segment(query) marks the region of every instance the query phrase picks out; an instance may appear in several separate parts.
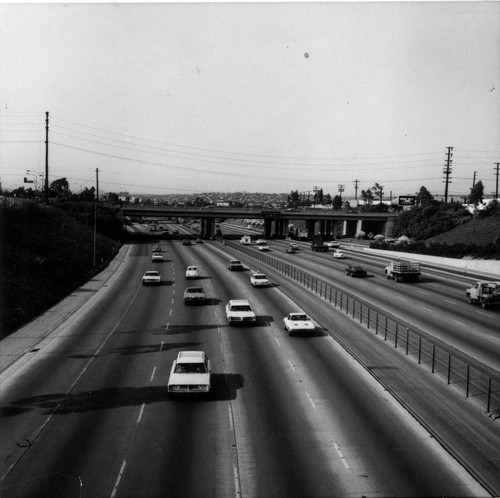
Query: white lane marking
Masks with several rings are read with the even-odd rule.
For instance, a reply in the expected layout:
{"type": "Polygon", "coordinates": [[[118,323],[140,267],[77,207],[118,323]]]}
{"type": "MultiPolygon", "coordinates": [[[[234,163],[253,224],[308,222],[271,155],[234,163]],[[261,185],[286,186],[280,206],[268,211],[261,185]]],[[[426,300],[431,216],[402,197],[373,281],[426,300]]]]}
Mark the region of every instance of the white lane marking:
{"type": "Polygon", "coordinates": [[[140,423],[145,407],[145,403],[143,403],[141,407],[139,415],[137,419],[136,423],[140,423]]]}
{"type": "Polygon", "coordinates": [[[126,465],[126,460],[123,461],[123,462],[114,486],[113,490],[111,494],[111,498],[115,498],[113,497],[115,496],[120,482],[126,465]]]}
{"type": "Polygon", "coordinates": [[[287,360],[290,366],[293,371],[297,371],[296,370],[290,359],[287,360]]]}
{"type": "Polygon", "coordinates": [[[233,465],[233,469],[235,486],[235,496],[237,497],[241,496],[240,485],[239,478],[239,474],[238,469],[236,465],[233,465]]]}
{"type": "MultiPolygon", "coordinates": [[[[152,382],[154,378],[157,366],[156,368],[156,365],[153,369],[150,379],[150,382],[152,382]]],[[[163,346],[163,341],[162,344],[163,346]]],[[[160,350],[161,352],[161,349],[160,350]]]]}
{"type": "Polygon", "coordinates": [[[350,471],[350,467],[339,446],[337,443],[333,443],[336,451],[340,458],[347,471],[350,471]]]}
{"type": "Polygon", "coordinates": [[[278,339],[279,338],[274,337],[275,340],[280,347],[281,347],[281,345],[278,339]]]}
{"type": "Polygon", "coordinates": [[[312,406],[312,407],[316,409],[317,408],[316,405],[313,400],[311,396],[307,391],[306,393],[305,393],[309,401],[312,406]]]}
{"type": "Polygon", "coordinates": [[[481,311],[476,310],[476,313],[481,314],[488,317],[492,317],[493,316],[489,314],[481,311]]]}
{"type": "Polygon", "coordinates": [[[162,341],[160,347],[159,351],[160,353],[163,349],[164,341],[162,341]]]}
{"type": "Polygon", "coordinates": [[[468,325],[464,323],[456,320],[452,319],[452,321],[462,326],[466,327],[468,325]]]}
{"type": "Polygon", "coordinates": [[[229,417],[230,431],[232,432],[234,428],[233,423],[233,416],[232,409],[231,405],[228,405],[228,413],[229,417]]]}
{"type": "Polygon", "coordinates": [[[427,308],[423,306],[420,306],[420,308],[429,312],[434,313],[434,310],[427,308]]]}
{"type": "Polygon", "coordinates": [[[409,300],[405,298],[396,294],[394,297],[400,300],[407,302],[409,300]]]}
{"type": "Polygon", "coordinates": [[[447,300],[449,299],[444,299],[444,301],[448,303],[453,305],[457,305],[458,303],[455,301],[447,300]]]}
{"type": "Polygon", "coordinates": [[[425,295],[430,295],[430,293],[420,290],[418,292],[425,295]]]}
{"type": "Polygon", "coordinates": [[[169,316],[171,316],[173,311],[173,310],[171,307],[169,314],[169,316]]]}

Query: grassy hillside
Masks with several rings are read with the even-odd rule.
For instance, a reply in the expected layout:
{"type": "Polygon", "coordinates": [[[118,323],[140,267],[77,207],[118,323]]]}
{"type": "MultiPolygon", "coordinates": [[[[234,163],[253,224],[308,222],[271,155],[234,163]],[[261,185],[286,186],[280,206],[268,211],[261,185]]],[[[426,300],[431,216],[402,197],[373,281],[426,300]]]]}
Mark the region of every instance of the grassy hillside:
{"type": "Polygon", "coordinates": [[[94,268],[94,233],[93,228],[77,221],[65,211],[52,206],[26,205],[28,206],[3,207],[1,213],[1,268],[2,272],[0,294],[0,337],[4,337],[48,308],[56,303],[85,282],[111,259],[119,248],[120,243],[98,233],[96,239],[96,264],[94,268]]]}

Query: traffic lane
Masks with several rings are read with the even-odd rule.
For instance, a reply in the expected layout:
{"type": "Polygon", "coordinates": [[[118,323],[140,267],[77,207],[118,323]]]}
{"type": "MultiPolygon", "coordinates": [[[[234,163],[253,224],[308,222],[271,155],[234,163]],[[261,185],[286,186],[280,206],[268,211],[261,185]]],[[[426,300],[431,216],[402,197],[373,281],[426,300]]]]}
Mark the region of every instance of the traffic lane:
{"type": "Polygon", "coordinates": [[[473,398],[464,399],[462,393],[458,392],[417,363],[411,360],[405,355],[395,351],[393,346],[384,341],[382,336],[370,333],[347,314],[339,313],[319,297],[310,293],[305,294],[291,282],[283,280],[280,288],[293,299],[302,301],[305,310],[322,323],[347,351],[351,352],[364,368],[380,381],[384,387],[426,427],[439,442],[446,448],[475,476],[496,496],[500,483],[497,464],[500,433],[492,430],[492,420],[485,415],[483,405],[473,398]],[[338,322],[336,326],[329,323],[333,315],[338,322]]]}
{"type": "MultiPolygon", "coordinates": [[[[93,355],[101,348],[116,326],[116,313],[130,300],[130,293],[135,292],[137,271],[131,262],[127,268],[123,268],[117,279],[110,280],[96,295],[99,299],[91,299],[73,313],[59,326],[22,359],[22,367],[14,366],[2,374],[1,415],[2,431],[0,431],[0,447],[2,466],[2,475],[17,461],[45,424],[48,416],[45,410],[32,410],[28,403],[19,403],[18,400],[43,399],[60,396],[70,391],[83,371],[93,359],[93,355]],[[115,287],[122,290],[118,293],[112,292],[115,287]]],[[[135,251],[144,251],[143,246],[132,249],[130,263],[135,256],[135,251]]],[[[61,317],[53,316],[54,323],[60,323],[61,317]]],[[[85,286],[74,292],[85,292],[85,286]]],[[[47,310],[48,316],[53,311],[47,310]]]]}
{"type": "MultiPolygon", "coordinates": [[[[325,490],[316,482],[309,482],[309,476],[315,476],[315,470],[308,467],[302,459],[305,451],[307,462],[324,460],[325,445],[318,444],[321,449],[321,458],[313,453],[311,440],[304,441],[296,432],[311,434],[314,430],[304,430],[308,422],[300,415],[297,405],[306,404],[307,395],[298,396],[299,401],[290,402],[294,389],[289,387],[285,380],[287,370],[293,369],[295,362],[280,364],[280,358],[271,353],[273,342],[269,343],[269,329],[281,324],[279,319],[270,319],[266,315],[266,323],[271,324],[269,328],[258,327],[226,328],[228,341],[242,341],[236,349],[242,353],[233,353],[234,363],[244,371],[245,386],[234,403],[236,416],[236,430],[241,432],[241,439],[245,443],[238,444],[242,489],[251,489],[250,494],[271,494],[273,489],[281,489],[284,494],[297,496],[320,495],[326,490],[334,489],[340,494],[345,491],[347,484],[337,477],[334,483],[328,479],[328,472],[321,470],[325,490]],[[291,445],[301,449],[295,456],[291,445]],[[255,442],[248,445],[248,433],[255,442]],[[274,469],[267,477],[265,470],[270,468],[274,469]],[[277,370],[279,374],[279,382],[275,382],[277,370]],[[253,390],[253,385],[259,385],[257,391],[253,390]],[[290,413],[294,414],[290,421],[290,413]]],[[[395,442],[391,439],[387,452],[389,456],[385,462],[379,456],[380,447],[375,446],[368,459],[385,463],[375,472],[366,467],[362,471],[378,476],[381,482],[372,483],[375,489],[386,486],[385,492],[394,494],[394,489],[405,489],[410,481],[412,494],[433,494],[432,488],[436,489],[436,484],[419,476],[414,482],[403,474],[399,483],[393,488],[388,488],[383,477],[389,468],[401,461],[400,455],[390,450],[395,442]]],[[[253,297],[249,296],[258,312],[260,307],[260,299],[264,298],[268,311],[271,306],[277,289],[252,289],[253,297]]],[[[367,438],[363,435],[360,439],[358,452],[367,455],[364,442],[367,438]]],[[[292,305],[295,310],[297,305],[287,304],[286,309],[282,306],[277,314],[281,317],[289,311],[292,305]]],[[[330,444],[328,450],[338,458],[340,445],[330,444]]],[[[398,442],[398,447],[411,448],[417,443],[413,441],[406,443],[398,442]]],[[[335,419],[335,407],[322,418],[329,420],[335,419]]],[[[394,425],[393,420],[385,427],[386,433],[390,435],[394,425]]],[[[334,434],[331,430],[321,428],[319,434],[334,434]]],[[[358,422],[366,424],[366,409],[358,422]]],[[[359,433],[358,423],[351,430],[355,436],[359,433]]],[[[339,433],[348,434],[349,430],[342,426],[339,433]]],[[[336,404],[337,395],[334,391],[331,403],[336,404]]],[[[324,378],[331,379],[338,375],[334,372],[324,378]]],[[[359,491],[366,493],[370,489],[362,486],[359,491]]],[[[378,425],[375,437],[372,433],[372,439],[378,439],[378,425]]],[[[359,456],[355,451],[354,461],[359,461],[359,456]]],[[[335,359],[325,363],[339,364],[335,359]]],[[[363,412],[356,406],[352,411],[363,412]]],[[[351,491],[353,483],[347,478],[351,491]]],[[[288,341],[278,336],[279,342],[288,341]]],[[[323,351],[324,345],[319,345],[319,350],[323,351]]],[[[443,476],[443,466],[438,470],[443,476]]],[[[349,418],[352,410],[347,410],[349,418]]],[[[425,468],[421,474],[427,474],[425,468]]],[[[230,350],[235,349],[234,343],[230,350]]]]}
{"type": "MultiPolygon", "coordinates": [[[[290,372],[304,391],[301,398],[304,406],[314,405],[313,413],[318,414],[323,411],[313,423],[309,434],[317,434],[319,439],[337,434],[337,440],[327,448],[337,457],[341,452],[350,462],[351,475],[357,465],[356,474],[371,476],[359,490],[361,494],[369,494],[372,489],[381,490],[382,495],[430,495],[452,493],[471,495],[470,481],[462,479],[462,467],[457,471],[440,447],[436,458],[431,461],[428,468],[421,461],[429,462],[428,434],[420,428],[413,432],[407,428],[414,420],[406,414],[406,420],[401,421],[401,410],[398,406],[387,409],[388,397],[378,385],[369,387],[373,382],[363,369],[357,369],[357,364],[328,337],[318,335],[311,337],[290,337],[279,327],[280,321],[275,319],[271,327],[275,341],[282,350],[282,354],[266,362],[273,366],[269,375],[264,374],[263,389],[268,390],[278,371],[278,393],[284,392],[287,400],[293,395],[282,380],[285,373],[290,372]],[[398,465],[413,469],[410,476],[405,475],[406,470],[400,471],[389,484],[383,477],[389,468],[393,473],[398,465]],[[445,487],[439,477],[447,476],[445,487]],[[371,390],[382,391],[382,400],[373,398],[380,398],[380,394],[371,390]],[[365,429],[368,424],[374,424],[373,428],[365,429]]],[[[270,346],[276,346],[272,340],[250,357],[258,358],[269,355],[270,346]]],[[[282,317],[291,309],[298,309],[292,302],[278,312],[282,317]]],[[[260,288],[267,302],[272,303],[273,293],[260,288]]],[[[256,406],[265,406],[267,402],[257,404],[253,401],[248,403],[247,411],[256,406]]],[[[298,409],[290,407],[286,412],[296,414],[298,409]]],[[[245,374],[246,386],[251,382],[245,374]]],[[[354,484],[349,482],[349,489],[353,489],[354,484]]],[[[286,405],[286,399],[278,403],[286,405]]]]}
{"type": "MultiPolygon", "coordinates": [[[[58,406],[58,421],[47,425],[37,441],[38,456],[42,447],[50,450],[50,455],[42,460],[26,458],[22,461],[29,462],[32,475],[49,475],[54,472],[72,476],[76,471],[85,483],[85,489],[91,490],[92,496],[99,496],[104,488],[111,489],[109,480],[113,467],[124,461],[131,442],[136,440],[137,436],[132,429],[136,420],[145,413],[147,404],[165,402],[167,374],[162,377],[164,386],[154,390],[143,384],[149,377],[149,372],[154,366],[144,360],[159,354],[156,339],[158,328],[158,308],[163,309],[164,296],[155,300],[155,294],[160,297],[161,289],[146,288],[141,290],[142,298],[137,296],[135,306],[131,307],[123,318],[123,327],[119,328],[70,395],[64,396],[64,406],[58,406]],[[64,441],[72,441],[69,446],[60,443],[60,438],[54,437],[58,432],[65,435],[64,441]],[[86,414],[98,410],[99,416],[91,415],[91,421],[86,414]],[[70,418],[61,418],[60,414],[72,414],[70,418]],[[74,452],[75,447],[79,449],[78,454],[74,452]],[[100,457],[91,458],[94,454],[100,457]]],[[[61,397],[53,395],[19,400],[19,404],[36,408],[40,406],[52,408],[60,402],[61,397]]],[[[18,466],[12,473],[8,482],[18,483],[22,467],[18,466]]],[[[180,419],[171,408],[168,413],[173,411],[171,427],[175,426],[174,420],[180,419]]],[[[58,486],[69,492],[68,488],[58,481],[55,488],[50,488],[52,493],[58,486]]],[[[170,343],[161,352],[163,358],[170,347],[179,347],[170,343]]],[[[208,455],[199,456],[207,460],[216,461],[208,455]]],[[[170,455],[170,461],[176,461],[177,455],[170,455]]],[[[205,427],[206,434],[213,434],[209,427],[205,427]]],[[[164,474],[164,468],[159,468],[157,475],[164,474]]],[[[189,347],[193,341],[197,338],[189,337],[189,347]]],[[[133,465],[128,471],[133,474],[133,465]]],[[[29,456],[36,454],[32,449],[29,456]]],[[[165,362],[161,361],[159,367],[163,366],[165,362]]],[[[148,440],[146,448],[152,444],[148,440]]],[[[210,423],[217,423],[211,418],[210,423]]]]}
{"type": "MultiPolygon", "coordinates": [[[[389,312],[433,335],[445,342],[467,353],[495,369],[500,369],[500,343],[496,325],[496,310],[490,310],[486,313],[479,309],[471,309],[467,303],[461,299],[454,300],[446,286],[446,282],[438,280],[408,284],[404,283],[397,284],[385,278],[352,279],[344,276],[342,267],[330,262],[323,254],[294,260],[296,266],[352,294],[356,295],[380,308],[389,312]]],[[[289,260],[278,254],[276,258],[287,262],[289,260]]]]}

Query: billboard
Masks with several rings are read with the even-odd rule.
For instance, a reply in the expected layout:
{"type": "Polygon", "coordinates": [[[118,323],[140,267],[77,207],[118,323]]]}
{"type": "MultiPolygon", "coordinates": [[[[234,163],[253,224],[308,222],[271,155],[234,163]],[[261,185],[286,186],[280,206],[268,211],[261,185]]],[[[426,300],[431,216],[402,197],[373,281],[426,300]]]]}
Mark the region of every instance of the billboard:
{"type": "Polygon", "coordinates": [[[416,205],[416,201],[417,197],[415,196],[399,196],[399,205],[402,206],[412,206],[416,205]]]}

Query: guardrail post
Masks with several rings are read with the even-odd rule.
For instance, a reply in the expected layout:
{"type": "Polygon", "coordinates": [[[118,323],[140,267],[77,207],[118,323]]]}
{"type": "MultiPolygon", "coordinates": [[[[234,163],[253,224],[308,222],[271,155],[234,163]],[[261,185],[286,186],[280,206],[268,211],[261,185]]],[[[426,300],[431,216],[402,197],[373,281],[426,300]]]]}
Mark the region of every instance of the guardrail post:
{"type": "Polygon", "coordinates": [[[448,353],[448,365],[447,378],[447,382],[448,386],[450,384],[451,368],[451,353],[448,353]]]}
{"type": "Polygon", "coordinates": [[[421,344],[422,340],[421,336],[419,336],[418,353],[418,364],[422,363],[421,362],[421,344]]]}
{"type": "Polygon", "coordinates": [[[394,347],[397,348],[398,336],[398,323],[396,322],[395,338],[395,342],[394,347]]]}
{"type": "Polygon", "coordinates": [[[378,335],[379,318],[379,313],[377,310],[375,320],[375,334],[378,335]]]}
{"type": "Polygon", "coordinates": [[[470,371],[469,365],[467,362],[466,367],[466,398],[470,397],[469,396],[469,379],[470,374],[469,369],[470,371]]]}
{"type": "Polygon", "coordinates": [[[489,412],[490,412],[491,391],[491,385],[492,381],[491,377],[488,377],[488,385],[487,402],[487,406],[486,411],[489,412]]]}
{"type": "Polygon", "coordinates": [[[406,328],[406,355],[408,355],[409,349],[409,328],[406,328]]]}
{"type": "Polygon", "coordinates": [[[384,339],[386,342],[387,338],[387,332],[388,328],[387,330],[388,322],[388,318],[386,315],[385,320],[385,328],[384,339]]]}
{"type": "Polygon", "coordinates": [[[371,328],[370,327],[370,307],[368,307],[367,312],[367,329],[371,328]]]}
{"type": "Polygon", "coordinates": [[[432,367],[431,372],[434,373],[435,357],[435,346],[433,343],[432,348],[432,367]]]}

